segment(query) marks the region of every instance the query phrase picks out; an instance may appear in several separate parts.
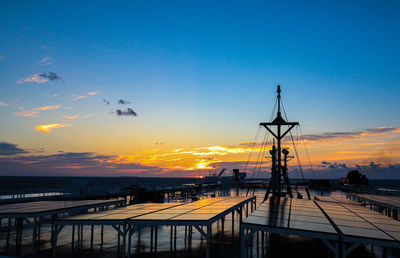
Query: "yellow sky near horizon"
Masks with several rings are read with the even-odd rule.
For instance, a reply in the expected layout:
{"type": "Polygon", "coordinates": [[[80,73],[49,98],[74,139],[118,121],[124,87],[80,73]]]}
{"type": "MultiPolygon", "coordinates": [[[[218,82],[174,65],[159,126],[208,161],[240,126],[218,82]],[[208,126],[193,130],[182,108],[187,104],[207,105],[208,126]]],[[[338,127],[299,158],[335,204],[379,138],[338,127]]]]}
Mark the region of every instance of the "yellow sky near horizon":
{"type": "MultiPolygon", "coordinates": [[[[312,165],[315,166],[320,165],[322,161],[330,162],[345,163],[348,165],[365,165],[371,162],[379,163],[385,166],[392,163],[398,163],[400,160],[400,129],[394,129],[387,132],[375,133],[360,133],[356,136],[343,136],[314,140],[304,140],[312,165]]],[[[182,146],[181,148],[171,149],[160,147],[148,149],[141,152],[129,155],[120,155],[111,162],[124,163],[138,162],[142,164],[160,167],[167,171],[182,170],[215,169],[213,164],[224,163],[247,162],[252,152],[250,161],[255,162],[262,148],[261,144],[256,144],[254,148],[251,147],[251,143],[240,143],[235,146],[222,146],[218,145],[201,147],[188,147],[182,146]]],[[[308,158],[303,144],[300,140],[298,147],[298,151],[302,164],[308,164],[308,158]]],[[[289,148],[291,155],[295,154],[294,148],[286,142],[283,147],[289,148]]],[[[266,149],[267,151],[271,148],[269,144],[266,149]]],[[[268,157],[263,161],[268,163],[268,157]]],[[[292,165],[295,165],[296,161],[292,161],[292,165]]]]}
{"type": "MultiPolygon", "coordinates": [[[[101,139],[92,146],[87,145],[81,141],[77,148],[72,145],[64,144],[51,146],[57,151],[47,148],[46,142],[42,142],[39,148],[37,141],[30,145],[20,144],[7,147],[19,155],[13,156],[3,157],[3,162],[15,162],[19,164],[21,173],[34,169],[48,175],[65,174],[80,176],[104,175],[177,176],[201,177],[224,168],[238,168],[242,171],[254,173],[257,161],[262,161],[261,172],[270,172],[270,159],[268,153],[272,143],[272,137],[268,136],[268,145],[262,145],[260,141],[264,137],[265,129],[262,128],[257,142],[239,142],[227,145],[220,144],[217,140],[209,141],[210,145],[180,142],[173,145],[157,142],[153,139],[143,138],[143,144],[134,148],[128,147],[135,144],[131,139],[126,139],[122,148],[120,143],[101,139]]],[[[380,127],[357,131],[329,132],[317,134],[293,135],[303,169],[310,169],[309,156],[313,170],[333,178],[339,175],[337,171],[344,173],[359,166],[364,166],[367,171],[375,171],[395,165],[395,168],[391,167],[392,174],[382,174],[386,176],[391,175],[398,170],[400,163],[400,129],[395,127],[380,127]]],[[[52,125],[47,128],[37,128],[45,132],[36,132],[50,141],[55,136],[59,142],[68,142],[68,137],[56,134],[65,128],[56,128],[60,125],[52,125]]],[[[283,148],[288,148],[291,156],[297,155],[290,139],[288,135],[283,142],[283,148]]],[[[290,171],[294,171],[298,161],[294,159],[289,161],[290,171]]]]}

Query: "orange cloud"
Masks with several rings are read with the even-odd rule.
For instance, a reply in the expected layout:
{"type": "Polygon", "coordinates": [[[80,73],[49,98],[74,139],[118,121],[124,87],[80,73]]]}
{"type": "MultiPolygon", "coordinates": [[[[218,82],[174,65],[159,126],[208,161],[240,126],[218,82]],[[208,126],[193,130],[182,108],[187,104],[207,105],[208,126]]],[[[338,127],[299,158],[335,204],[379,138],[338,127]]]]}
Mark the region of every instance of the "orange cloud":
{"type": "Polygon", "coordinates": [[[84,99],[88,97],[89,96],[93,96],[98,94],[98,92],[94,91],[90,92],[87,92],[86,95],[82,95],[74,98],[75,99],[71,99],[74,101],[75,100],[84,99]]]}
{"type": "Polygon", "coordinates": [[[207,147],[197,148],[191,153],[194,155],[204,156],[213,155],[222,155],[233,154],[249,152],[252,150],[250,148],[236,147],[213,146],[211,146],[211,147],[207,147]]]}
{"type": "Polygon", "coordinates": [[[50,106],[45,106],[36,108],[33,110],[38,110],[42,111],[49,110],[56,110],[60,108],[62,106],[60,105],[48,105],[50,106]]]}
{"type": "Polygon", "coordinates": [[[52,129],[60,128],[65,127],[71,126],[71,124],[62,124],[56,123],[54,124],[40,125],[36,126],[36,130],[43,133],[47,133],[51,132],[52,129]]]}
{"type": "Polygon", "coordinates": [[[113,162],[122,163],[140,162],[142,164],[161,167],[166,171],[186,170],[187,171],[198,170],[213,169],[212,164],[227,161],[246,160],[251,149],[251,148],[220,146],[213,146],[201,147],[189,149],[181,148],[175,149],[165,152],[159,149],[155,149],[144,151],[140,154],[130,155],[121,155],[113,162]],[[220,159],[223,155],[224,160],[220,159]]]}
{"type": "Polygon", "coordinates": [[[77,115],[72,115],[68,116],[64,115],[66,116],[63,116],[63,118],[73,120],[71,119],[76,119],[80,117],[80,114],[75,114],[77,115]]]}
{"type": "Polygon", "coordinates": [[[21,112],[14,113],[18,116],[22,116],[27,117],[34,116],[39,113],[36,111],[23,111],[21,112]]]}
{"type": "MultiPolygon", "coordinates": [[[[317,167],[323,161],[327,160],[349,165],[362,164],[372,161],[380,162],[382,164],[387,164],[400,161],[400,151],[399,134],[400,130],[397,128],[380,127],[352,132],[335,132],[311,135],[308,135],[305,140],[307,152],[301,139],[296,147],[301,164],[305,167],[309,166],[308,155],[312,166],[317,167]]],[[[267,152],[271,149],[272,139],[265,148],[261,143],[246,142],[231,146],[214,145],[202,147],[194,147],[190,148],[186,146],[172,149],[158,148],[149,149],[133,155],[121,155],[116,158],[115,162],[120,163],[126,163],[139,162],[143,164],[160,167],[164,172],[183,171],[205,171],[229,164],[235,164],[231,166],[238,166],[246,164],[249,159],[248,168],[256,167],[257,161],[262,160],[262,171],[268,171],[270,164],[269,153],[267,152]]],[[[290,137],[285,137],[283,147],[289,149],[291,155],[296,155],[296,151],[292,145],[290,137]]],[[[299,162],[295,159],[289,162],[289,166],[295,166],[299,162]]]]}
{"type": "Polygon", "coordinates": [[[21,116],[28,117],[37,115],[40,112],[38,111],[55,110],[60,109],[61,105],[49,105],[47,106],[39,107],[35,108],[32,110],[23,111],[15,113],[17,116],[21,116]]]}
{"type": "Polygon", "coordinates": [[[73,99],[74,100],[84,99],[88,97],[83,95],[81,96],[79,96],[73,99]]]}

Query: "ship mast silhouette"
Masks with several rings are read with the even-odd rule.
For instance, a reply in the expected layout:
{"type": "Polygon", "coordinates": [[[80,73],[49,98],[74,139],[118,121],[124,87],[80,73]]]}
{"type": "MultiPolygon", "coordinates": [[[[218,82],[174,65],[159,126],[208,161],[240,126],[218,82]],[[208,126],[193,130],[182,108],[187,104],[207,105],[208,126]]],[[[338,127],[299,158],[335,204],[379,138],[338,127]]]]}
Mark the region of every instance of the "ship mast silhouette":
{"type": "Polygon", "coordinates": [[[281,112],[281,94],[280,84],[277,87],[277,102],[278,106],[277,113],[275,118],[272,122],[268,122],[260,123],[260,127],[261,126],[265,127],[274,138],[274,142],[272,148],[270,152],[272,160],[271,175],[269,186],[265,195],[264,201],[268,199],[270,193],[272,190],[272,197],[281,197],[283,193],[285,195],[287,194],[282,192],[282,190],[286,184],[287,192],[291,199],[293,196],[289,182],[288,173],[287,163],[289,151],[286,149],[282,149],[281,143],[283,138],[296,126],[300,124],[297,122],[288,122],[282,117],[281,112]],[[275,133],[272,128],[276,128],[275,133]],[[277,146],[275,146],[275,139],[277,143],[277,146]],[[282,153],[283,155],[283,165],[282,162],[282,153]]]}

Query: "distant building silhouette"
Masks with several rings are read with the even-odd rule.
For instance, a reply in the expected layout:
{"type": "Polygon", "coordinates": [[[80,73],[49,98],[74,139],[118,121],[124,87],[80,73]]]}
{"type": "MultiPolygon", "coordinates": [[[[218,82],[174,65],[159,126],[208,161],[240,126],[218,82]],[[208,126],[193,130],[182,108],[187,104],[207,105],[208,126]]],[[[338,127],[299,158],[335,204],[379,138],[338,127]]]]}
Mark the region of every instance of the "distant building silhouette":
{"type": "Polygon", "coordinates": [[[368,185],[368,178],[364,175],[363,175],[357,170],[351,170],[347,175],[347,177],[340,178],[340,182],[341,184],[356,185],[368,185]]]}

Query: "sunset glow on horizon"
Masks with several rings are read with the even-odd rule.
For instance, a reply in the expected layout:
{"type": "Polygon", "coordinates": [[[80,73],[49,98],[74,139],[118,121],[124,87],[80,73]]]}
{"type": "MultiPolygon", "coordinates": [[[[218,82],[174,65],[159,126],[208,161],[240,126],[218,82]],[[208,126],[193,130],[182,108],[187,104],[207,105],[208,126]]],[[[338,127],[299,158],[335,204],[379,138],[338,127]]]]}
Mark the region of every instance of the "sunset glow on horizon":
{"type": "Polygon", "coordinates": [[[0,7],[0,176],[139,176],[204,177],[223,168],[246,170],[248,177],[269,177],[270,160],[267,156],[273,142],[270,135],[265,149],[262,144],[266,131],[261,127],[258,139],[254,139],[260,122],[269,122],[276,98],[276,85],[281,84],[284,107],[290,121],[299,121],[301,128],[293,128],[293,143],[289,134],[283,141],[292,156],[298,151],[299,156],[289,162],[291,177],[300,177],[297,166],[300,160],[306,178],[338,178],[356,168],[371,178],[400,178],[400,37],[398,33],[400,2],[339,3],[317,2],[311,4],[253,3],[211,2],[204,4],[183,1],[175,4],[126,2],[121,6],[60,1],[55,2],[3,1],[0,7]]]}

